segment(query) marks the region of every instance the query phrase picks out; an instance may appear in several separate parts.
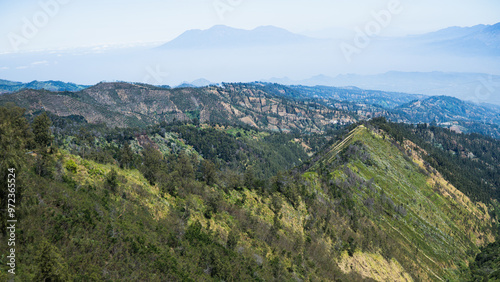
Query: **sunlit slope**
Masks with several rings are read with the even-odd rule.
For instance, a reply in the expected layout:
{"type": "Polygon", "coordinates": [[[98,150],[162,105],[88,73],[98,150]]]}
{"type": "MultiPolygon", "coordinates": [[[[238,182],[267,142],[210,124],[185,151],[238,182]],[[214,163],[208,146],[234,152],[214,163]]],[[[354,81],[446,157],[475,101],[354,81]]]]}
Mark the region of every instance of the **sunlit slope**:
{"type": "Polygon", "coordinates": [[[479,250],[478,246],[494,240],[490,230],[491,222],[485,205],[471,202],[467,197],[442,178],[440,174],[430,167],[426,170],[415,149],[407,144],[404,149],[392,141],[385,133],[372,131],[363,126],[358,126],[347,137],[333,145],[304,175],[314,183],[328,182],[330,190],[321,189],[320,185],[316,185],[317,192],[326,199],[342,202],[351,202],[348,211],[357,217],[366,217],[386,235],[385,243],[377,243],[381,248],[370,253],[343,256],[339,263],[345,271],[356,271],[379,281],[378,273],[391,270],[369,269],[382,267],[365,262],[373,259],[375,253],[381,254],[387,259],[393,258],[402,265],[405,271],[413,274],[414,278],[426,280],[442,280],[458,278],[458,267],[479,250]]]}
{"type": "MultiPolygon", "coordinates": [[[[24,173],[23,203],[19,208],[20,219],[19,226],[19,263],[16,281],[32,281],[44,273],[65,281],[236,281],[291,281],[295,278],[314,281],[325,280],[356,281],[361,278],[357,273],[343,274],[330,252],[323,247],[325,242],[312,236],[313,230],[305,231],[303,225],[310,216],[303,202],[293,206],[278,192],[261,194],[258,190],[230,187],[221,180],[219,185],[209,186],[198,181],[186,179],[182,182],[177,195],[171,195],[162,191],[158,185],[151,185],[138,170],[123,170],[115,165],[103,165],[68,154],[63,151],[56,155],[53,179],[39,177],[30,172],[24,173]]],[[[6,278],[5,272],[0,268],[0,280],[6,278]]]]}
{"type": "MultiPolygon", "coordinates": [[[[491,222],[484,205],[474,203],[448,183],[430,167],[425,168],[416,146],[406,141],[400,149],[385,133],[359,126],[345,138],[324,151],[308,170],[301,173],[281,173],[271,179],[268,184],[260,184],[248,174],[240,177],[221,171],[216,173],[214,183],[208,184],[195,176],[200,156],[191,150],[184,150],[189,157],[166,158],[174,165],[153,185],[136,169],[121,169],[115,164],[101,164],[72,155],[62,150],[55,153],[47,166],[52,173],[45,177],[35,174],[33,169],[27,169],[18,176],[23,181],[22,201],[18,208],[19,219],[19,252],[18,281],[31,281],[46,271],[63,280],[88,281],[113,281],[130,280],[153,281],[335,281],[356,281],[369,278],[379,281],[420,281],[460,280],[460,267],[478,251],[478,246],[493,240],[490,230],[491,222]],[[174,182],[177,188],[172,191],[165,186],[174,182]]],[[[5,263],[0,269],[0,281],[4,278],[5,263]]]]}

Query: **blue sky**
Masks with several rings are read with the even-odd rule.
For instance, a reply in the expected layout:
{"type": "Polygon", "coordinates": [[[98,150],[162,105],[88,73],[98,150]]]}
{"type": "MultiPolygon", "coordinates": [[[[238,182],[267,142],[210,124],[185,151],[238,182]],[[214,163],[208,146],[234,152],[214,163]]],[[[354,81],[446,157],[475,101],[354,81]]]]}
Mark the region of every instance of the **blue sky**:
{"type": "MultiPolygon", "coordinates": [[[[248,29],[263,25],[275,25],[298,33],[319,35],[323,37],[335,37],[337,32],[352,30],[371,19],[371,13],[386,9],[389,2],[399,0],[311,0],[307,1],[289,0],[266,1],[262,0],[144,0],[140,1],[122,0],[25,0],[21,1],[3,0],[0,4],[0,53],[13,52],[13,43],[22,51],[114,44],[145,42],[162,42],[169,41],[188,29],[205,29],[218,24],[248,29]],[[31,32],[27,41],[22,31],[31,23],[35,26],[36,32],[31,32]],[[48,8],[44,8],[41,3],[45,3],[48,8]]],[[[384,36],[392,36],[423,33],[451,26],[470,26],[478,24],[493,24],[500,21],[500,0],[443,0],[439,1],[423,0],[400,0],[403,11],[393,19],[390,26],[384,30],[384,36]]]]}

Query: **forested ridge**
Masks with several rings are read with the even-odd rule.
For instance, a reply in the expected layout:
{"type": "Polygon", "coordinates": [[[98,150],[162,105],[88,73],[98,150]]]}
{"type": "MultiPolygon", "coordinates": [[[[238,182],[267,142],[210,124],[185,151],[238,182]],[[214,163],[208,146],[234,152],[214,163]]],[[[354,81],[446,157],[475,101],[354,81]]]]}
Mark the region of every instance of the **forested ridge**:
{"type": "MultiPolygon", "coordinates": [[[[498,141],[478,135],[457,134],[437,127],[396,124],[377,119],[321,134],[285,133],[258,130],[251,126],[180,121],[135,128],[112,128],[102,124],[89,124],[78,116],[60,117],[47,112],[37,112],[27,115],[21,107],[0,107],[0,150],[7,153],[1,163],[1,187],[6,187],[8,167],[17,171],[18,261],[15,278],[19,281],[114,281],[125,280],[162,281],[237,281],[260,280],[264,281],[319,280],[335,281],[477,279],[487,276],[496,277],[490,265],[496,262],[494,240],[497,220],[498,141]],[[408,140],[420,147],[409,152],[408,140]],[[483,255],[476,257],[483,245],[483,255]]],[[[1,256],[0,279],[7,279],[6,257],[1,256]]],[[[5,218],[2,212],[2,243],[5,239],[5,218]]],[[[0,250],[3,255],[7,247],[3,243],[0,250]]],[[[6,195],[0,194],[4,206],[6,195]]]]}

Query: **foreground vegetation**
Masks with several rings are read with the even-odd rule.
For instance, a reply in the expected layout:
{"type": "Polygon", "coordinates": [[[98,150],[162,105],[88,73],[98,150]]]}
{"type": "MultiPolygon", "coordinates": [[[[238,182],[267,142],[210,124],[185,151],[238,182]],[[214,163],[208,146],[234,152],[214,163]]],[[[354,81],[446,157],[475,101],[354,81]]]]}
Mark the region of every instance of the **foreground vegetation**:
{"type": "MultiPolygon", "coordinates": [[[[459,165],[447,149],[441,154],[426,147],[426,155],[411,138],[417,131],[380,120],[323,135],[286,134],[258,131],[252,128],[211,124],[164,123],[144,129],[111,129],[101,125],[89,125],[77,117],[61,118],[44,113],[25,119],[23,109],[3,106],[0,110],[0,151],[8,153],[1,163],[1,187],[6,187],[6,168],[15,167],[18,172],[18,252],[17,281],[82,281],[121,280],[166,281],[326,280],[355,281],[372,279],[381,281],[440,280],[474,279],[478,277],[497,277],[490,265],[496,263],[498,248],[484,247],[484,258],[467,267],[482,247],[495,240],[494,209],[496,194],[492,188],[472,179],[470,187],[456,184],[458,178],[451,177],[459,165]],[[431,160],[441,160],[435,168],[431,160]],[[479,196],[473,192],[478,186],[479,196]]],[[[473,154],[487,165],[499,165],[496,156],[482,156],[479,149],[473,154]]],[[[0,258],[0,279],[7,279],[6,257],[0,258]]],[[[2,242],[5,242],[5,219],[2,213],[2,242]]],[[[1,244],[0,253],[5,255],[7,246],[1,244]]],[[[2,206],[6,197],[1,193],[2,206]]]]}

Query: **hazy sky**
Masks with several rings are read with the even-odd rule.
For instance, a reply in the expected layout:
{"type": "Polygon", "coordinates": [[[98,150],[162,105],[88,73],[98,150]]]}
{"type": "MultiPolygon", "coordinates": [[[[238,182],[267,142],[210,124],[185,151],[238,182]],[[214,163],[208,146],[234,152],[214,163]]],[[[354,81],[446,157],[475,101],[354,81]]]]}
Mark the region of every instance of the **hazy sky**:
{"type": "Polygon", "coordinates": [[[500,22],[500,1],[496,0],[366,0],[310,0],[306,1],[292,0],[174,0],[144,0],[140,1],[122,0],[0,0],[0,53],[13,52],[16,48],[21,51],[73,47],[94,45],[169,41],[188,29],[205,29],[217,24],[248,29],[263,25],[274,25],[299,33],[319,35],[325,37],[335,37],[336,33],[363,25],[373,17],[372,13],[385,9],[391,1],[399,3],[404,10],[395,16],[382,35],[389,36],[424,33],[451,26],[470,26],[478,24],[492,24],[500,22]]]}

